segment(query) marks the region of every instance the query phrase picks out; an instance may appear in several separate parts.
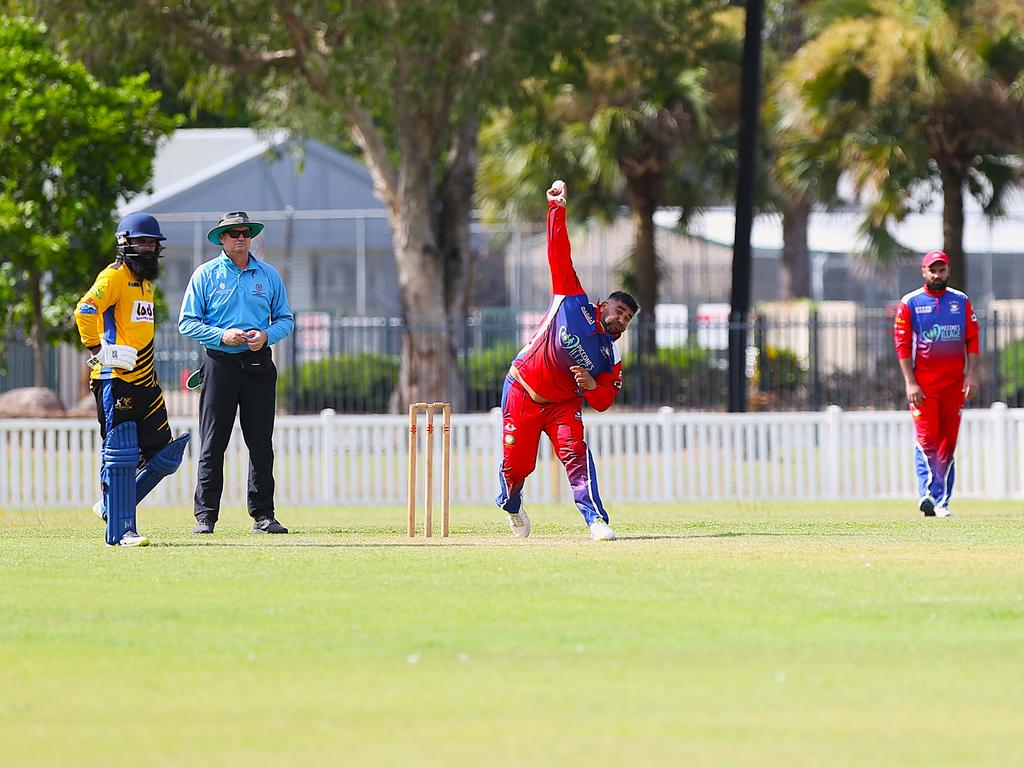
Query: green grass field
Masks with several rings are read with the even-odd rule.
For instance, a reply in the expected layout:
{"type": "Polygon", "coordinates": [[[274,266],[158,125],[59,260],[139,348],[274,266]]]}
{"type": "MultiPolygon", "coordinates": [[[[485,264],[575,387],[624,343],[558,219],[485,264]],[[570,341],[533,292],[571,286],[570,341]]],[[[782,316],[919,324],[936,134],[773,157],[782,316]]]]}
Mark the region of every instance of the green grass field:
{"type": "Polygon", "coordinates": [[[294,535],[271,537],[250,534],[243,511],[227,510],[214,538],[193,537],[189,510],[142,510],[140,526],[154,544],[142,550],[104,548],[101,527],[89,511],[0,512],[0,762],[7,768],[26,766],[139,766],[540,765],[1007,766],[1024,751],[1024,505],[960,502],[955,520],[920,519],[911,504],[616,506],[617,542],[593,543],[570,505],[531,508],[535,536],[517,542],[491,509],[454,507],[451,539],[411,543],[405,538],[402,509],[279,510],[294,535]]]}

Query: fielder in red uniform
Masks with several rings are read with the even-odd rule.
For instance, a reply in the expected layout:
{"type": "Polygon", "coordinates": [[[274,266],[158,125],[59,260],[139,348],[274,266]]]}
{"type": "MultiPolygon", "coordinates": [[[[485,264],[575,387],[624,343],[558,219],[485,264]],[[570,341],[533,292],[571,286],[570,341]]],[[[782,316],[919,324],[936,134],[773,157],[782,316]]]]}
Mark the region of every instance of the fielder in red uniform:
{"type": "Polygon", "coordinates": [[[923,287],[902,297],[894,325],[896,352],[905,381],[907,398],[914,421],[917,441],[915,459],[920,498],[919,509],[927,516],[950,517],[949,503],[955,479],[954,456],[964,401],[977,391],[976,367],[979,354],[978,322],[967,295],[948,287],[949,259],[943,251],[930,251],[922,259],[923,287]]]}
{"type": "Polygon", "coordinates": [[[599,492],[594,461],[584,439],[582,407],[584,401],[600,412],[611,406],[621,388],[621,358],[614,344],[640,308],[629,293],[617,290],[604,302],[591,303],[580,283],[571,260],[571,250],[565,223],[566,187],[564,181],[555,181],[547,192],[549,204],[547,227],[549,264],[552,282],[553,300],[539,329],[513,361],[502,394],[503,430],[503,458],[499,473],[499,492],[495,503],[509,514],[509,524],[516,537],[528,537],[531,523],[522,506],[523,483],[535,468],[541,433],[547,434],[566,470],[576,502],[595,540],[615,539],[599,492]]]}

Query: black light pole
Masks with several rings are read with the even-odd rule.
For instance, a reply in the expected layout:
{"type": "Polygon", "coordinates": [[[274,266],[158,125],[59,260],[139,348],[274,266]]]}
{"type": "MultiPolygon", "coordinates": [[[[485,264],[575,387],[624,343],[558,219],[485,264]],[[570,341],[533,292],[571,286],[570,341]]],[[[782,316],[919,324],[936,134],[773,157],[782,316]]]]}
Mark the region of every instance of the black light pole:
{"type": "Polygon", "coordinates": [[[752,258],[750,237],[753,222],[760,99],[762,34],[764,11],[764,0],[747,0],[742,68],[741,103],[738,155],[738,168],[729,332],[729,412],[745,412],[747,403],[746,370],[747,325],[751,301],[752,258]]]}

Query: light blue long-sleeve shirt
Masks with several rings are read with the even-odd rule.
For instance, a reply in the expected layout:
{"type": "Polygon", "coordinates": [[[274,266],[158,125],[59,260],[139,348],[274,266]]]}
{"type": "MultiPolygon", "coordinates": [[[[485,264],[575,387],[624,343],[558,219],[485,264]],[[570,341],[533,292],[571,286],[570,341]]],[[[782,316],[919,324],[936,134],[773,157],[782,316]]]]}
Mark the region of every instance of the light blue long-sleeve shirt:
{"type": "Polygon", "coordinates": [[[288,303],[284,284],[278,272],[271,264],[257,260],[250,252],[247,266],[240,270],[223,251],[219,256],[201,265],[193,272],[183,298],[178,323],[179,333],[200,342],[205,348],[230,353],[240,353],[248,350],[247,345],[231,346],[222,343],[221,338],[226,329],[237,328],[245,331],[255,329],[267,331],[268,345],[272,345],[289,335],[294,330],[294,317],[288,303]]]}

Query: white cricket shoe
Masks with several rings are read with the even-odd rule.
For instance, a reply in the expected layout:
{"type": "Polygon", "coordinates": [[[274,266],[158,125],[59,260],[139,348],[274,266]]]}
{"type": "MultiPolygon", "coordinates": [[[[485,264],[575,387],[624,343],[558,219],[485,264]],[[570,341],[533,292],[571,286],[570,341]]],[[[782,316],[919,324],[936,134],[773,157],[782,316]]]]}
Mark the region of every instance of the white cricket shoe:
{"type": "Polygon", "coordinates": [[[934,516],[941,518],[948,518],[953,517],[952,511],[946,506],[936,506],[934,509],[934,516]]]}
{"type": "Polygon", "coordinates": [[[591,536],[593,540],[602,541],[615,540],[617,537],[613,529],[602,519],[597,517],[590,525],[591,536]]]}
{"type": "Polygon", "coordinates": [[[102,498],[93,505],[92,510],[102,521],[106,522],[106,514],[102,498]]]}
{"type": "Polygon", "coordinates": [[[133,531],[128,531],[123,535],[121,539],[117,544],[111,546],[132,547],[137,547],[148,546],[150,542],[148,538],[133,531]]]}
{"type": "Polygon", "coordinates": [[[508,515],[510,528],[515,536],[519,538],[525,538],[529,536],[531,529],[531,525],[529,517],[522,507],[518,513],[508,515]]]}

